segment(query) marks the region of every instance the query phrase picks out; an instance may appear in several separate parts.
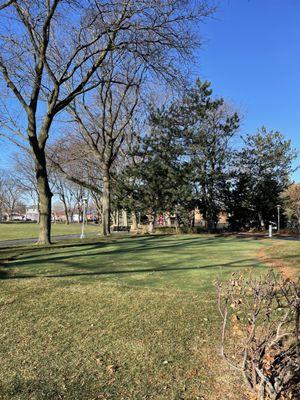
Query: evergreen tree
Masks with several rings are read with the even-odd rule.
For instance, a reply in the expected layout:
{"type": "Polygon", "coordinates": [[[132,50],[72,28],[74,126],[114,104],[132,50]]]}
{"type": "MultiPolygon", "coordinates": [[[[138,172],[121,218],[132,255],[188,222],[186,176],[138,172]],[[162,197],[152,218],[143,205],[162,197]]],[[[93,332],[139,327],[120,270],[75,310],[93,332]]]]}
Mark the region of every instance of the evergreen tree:
{"type": "Polygon", "coordinates": [[[196,86],[188,91],[177,111],[180,115],[184,116],[184,121],[185,125],[183,131],[185,152],[189,160],[191,168],[191,181],[193,185],[193,196],[195,205],[197,205],[207,223],[207,227],[209,231],[216,230],[220,212],[225,210],[229,189],[229,182],[232,152],[230,144],[232,138],[239,125],[239,118],[237,113],[231,111],[222,98],[213,99],[210,87],[210,83],[206,82],[202,83],[197,79],[196,86]]]}
{"type": "Polygon", "coordinates": [[[246,136],[244,140],[245,146],[238,152],[235,166],[236,172],[236,178],[234,188],[232,192],[231,203],[230,207],[231,211],[230,224],[233,229],[240,229],[241,227],[250,226],[263,229],[267,228],[268,224],[276,221],[277,205],[282,205],[282,200],[281,193],[285,190],[289,183],[289,176],[292,170],[292,162],[296,155],[295,151],[291,146],[290,140],[285,140],[284,136],[278,131],[272,131],[268,132],[264,126],[254,134],[246,136]]]}
{"type": "Polygon", "coordinates": [[[181,99],[175,101],[168,107],[160,110],[152,111],[149,123],[150,127],[150,134],[143,138],[139,147],[135,154],[135,159],[138,154],[138,161],[126,170],[127,177],[122,176],[122,183],[127,182],[127,187],[132,187],[127,194],[127,199],[131,199],[136,208],[143,209],[151,219],[160,212],[175,213],[179,224],[189,225],[194,221],[191,217],[196,206],[198,207],[207,221],[208,229],[212,230],[216,228],[220,211],[225,209],[225,200],[229,192],[228,181],[231,155],[230,140],[238,126],[239,119],[237,114],[230,111],[222,99],[213,99],[210,83],[197,81],[195,87],[189,89],[181,99]]]}
{"type": "Polygon", "coordinates": [[[140,139],[140,143],[135,148],[132,154],[133,162],[124,170],[120,177],[120,192],[118,197],[123,199],[122,206],[136,212],[138,211],[147,216],[149,224],[149,231],[153,230],[155,218],[160,214],[164,213],[177,215],[179,219],[183,217],[179,210],[188,210],[191,190],[188,178],[188,164],[182,157],[182,146],[178,144],[176,130],[173,125],[173,120],[170,116],[169,110],[164,109],[160,110],[152,111],[150,118],[150,125],[151,129],[149,134],[140,139]]]}

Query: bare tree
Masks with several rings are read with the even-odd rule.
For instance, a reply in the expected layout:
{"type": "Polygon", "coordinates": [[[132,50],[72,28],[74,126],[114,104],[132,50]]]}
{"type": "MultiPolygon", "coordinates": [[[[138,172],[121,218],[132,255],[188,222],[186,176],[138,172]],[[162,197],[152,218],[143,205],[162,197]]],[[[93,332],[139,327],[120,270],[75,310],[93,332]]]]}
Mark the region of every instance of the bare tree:
{"type": "Polygon", "coordinates": [[[66,224],[68,224],[72,221],[72,217],[76,208],[80,216],[81,212],[82,200],[83,194],[82,187],[79,186],[66,179],[59,171],[54,171],[51,177],[51,181],[53,185],[53,194],[58,197],[63,206],[65,216],[66,220],[66,224]]]}
{"type": "Polygon", "coordinates": [[[8,0],[6,1],[1,1],[0,6],[0,10],[2,10],[11,5],[15,0],[8,0]]]}
{"type": "Polygon", "coordinates": [[[22,201],[22,197],[24,193],[22,189],[18,184],[17,178],[7,171],[2,171],[1,174],[2,176],[0,186],[0,201],[2,210],[7,214],[9,222],[13,219],[13,215],[19,207],[23,206],[22,201]]]}
{"type": "Polygon", "coordinates": [[[3,3],[1,7],[0,40],[0,70],[3,85],[2,108],[3,113],[1,134],[23,149],[30,145],[33,156],[40,202],[40,224],[39,243],[50,243],[51,221],[51,190],[49,186],[45,149],[56,116],[68,106],[76,97],[93,89],[100,83],[96,73],[111,53],[130,54],[139,59],[153,71],[160,71],[160,75],[171,81],[176,75],[175,62],[179,55],[186,56],[190,54],[197,43],[193,33],[189,28],[190,24],[210,14],[211,10],[204,1],[197,2],[184,0],[127,0],[120,2],[106,2],[98,0],[84,0],[79,2],[74,0],[20,0],[3,3]],[[11,108],[11,101],[7,96],[8,92],[16,99],[16,110],[11,108]]]}
{"type": "MultiPolygon", "coordinates": [[[[87,155],[97,165],[96,174],[101,174],[101,189],[99,184],[93,189],[93,193],[101,193],[102,231],[102,235],[110,234],[111,203],[111,178],[112,170],[128,132],[127,128],[132,118],[139,99],[139,90],[145,68],[141,65],[129,61],[121,69],[116,60],[112,56],[102,72],[107,77],[106,82],[99,85],[91,101],[87,101],[84,96],[82,101],[77,100],[71,105],[69,109],[74,119],[76,126],[77,138],[72,140],[81,143],[79,157],[82,161],[82,148],[87,155]],[[118,79],[122,84],[113,83],[118,79]]],[[[70,179],[74,179],[74,173],[67,175],[63,169],[62,164],[66,164],[68,157],[68,152],[63,152],[61,161],[59,161],[60,171],[64,171],[65,175],[70,179]]],[[[82,185],[91,189],[92,181],[97,182],[97,180],[91,179],[92,173],[87,173],[86,178],[88,182],[83,181],[81,176],[82,185]]],[[[89,164],[88,171],[94,171],[89,164]]],[[[87,162],[87,157],[85,157],[83,162],[87,162]]],[[[69,171],[74,171],[69,168],[69,171]]]]}
{"type": "Polygon", "coordinates": [[[39,198],[39,193],[37,185],[37,182],[34,170],[34,162],[32,157],[27,151],[22,153],[16,153],[14,156],[14,161],[13,166],[16,179],[17,186],[23,191],[26,197],[30,198],[33,202],[33,204],[36,204],[39,212],[40,205],[39,198]]]}
{"type": "Polygon", "coordinates": [[[66,181],[56,174],[55,173],[54,182],[54,191],[53,189],[54,194],[56,194],[63,205],[66,221],[67,226],[70,222],[70,218],[69,214],[70,208],[70,198],[67,186],[66,181]]]}
{"type": "Polygon", "coordinates": [[[77,222],[79,223],[82,221],[83,217],[83,198],[85,197],[86,193],[82,185],[73,184],[69,181],[69,189],[73,200],[72,203],[72,207],[71,216],[73,216],[75,212],[76,211],[78,215],[78,219],[77,222]]]}

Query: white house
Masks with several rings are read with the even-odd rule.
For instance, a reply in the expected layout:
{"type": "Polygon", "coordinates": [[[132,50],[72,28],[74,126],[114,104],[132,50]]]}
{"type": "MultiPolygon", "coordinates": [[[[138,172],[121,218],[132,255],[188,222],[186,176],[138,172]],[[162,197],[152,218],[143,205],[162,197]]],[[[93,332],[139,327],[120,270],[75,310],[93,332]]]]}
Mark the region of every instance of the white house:
{"type": "Polygon", "coordinates": [[[39,217],[38,205],[33,205],[31,206],[26,207],[26,212],[25,217],[26,215],[26,220],[37,221],[38,221],[39,217]]]}

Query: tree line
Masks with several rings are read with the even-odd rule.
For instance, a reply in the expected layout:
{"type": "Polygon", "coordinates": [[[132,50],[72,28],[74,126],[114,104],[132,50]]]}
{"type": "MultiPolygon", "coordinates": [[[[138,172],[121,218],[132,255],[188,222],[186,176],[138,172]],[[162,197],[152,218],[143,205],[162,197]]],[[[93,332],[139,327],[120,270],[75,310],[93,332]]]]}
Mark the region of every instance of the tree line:
{"type": "MultiPolygon", "coordinates": [[[[130,120],[125,122],[126,129],[112,129],[107,136],[102,131],[97,118],[93,118],[98,108],[83,109],[74,120],[73,132],[54,142],[49,148],[48,160],[51,191],[56,194],[64,208],[67,223],[70,217],[70,195],[77,205],[78,213],[82,212],[82,197],[88,195],[99,216],[102,234],[109,234],[113,214],[123,210],[130,214],[132,223],[136,226],[137,216],[141,216],[149,226],[149,232],[153,232],[155,220],[164,214],[170,227],[172,215],[176,227],[194,228],[195,222],[195,209],[199,210],[206,222],[208,232],[216,231],[220,213],[226,213],[230,230],[235,231],[246,229],[266,229],[270,222],[277,222],[277,208],[279,204],[285,212],[282,216],[282,223],[288,222],[291,228],[299,225],[298,185],[291,185],[290,175],[296,154],[290,143],[279,131],[268,131],[263,127],[252,134],[242,136],[238,133],[240,121],[239,114],[226,104],[223,98],[214,98],[210,83],[197,80],[195,84],[160,108],[152,103],[142,124],[137,121],[138,115],[130,116],[130,120]]],[[[32,161],[23,157],[22,161],[15,159],[15,171],[21,171],[18,181],[23,183],[24,190],[34,188],[36,199],[40,193],[35,185],[32,161]]]]}
{"type": "Polygon", "coordinates": [[[134,209],[138,208],[153,219],[159,213],[166,211],[175,214],[179,224],[193,226],[195,207],[199,210],[207,222],[207,228],[210,232],[216,229],[220,213],[227,212],[230,230],[238,230],[246,228],[266,228],[276,214],[276,206],[284,204],[282,194],[290,184],[290,174],[292,170],[292,162],[296,155],[290,143],[280,132],[267,130],[263,127],[256,132],[242,137],[236,135],[239,125],[239,114],[231,110],[222,98],[214,98],[208,82],[202,83],[198,80],[195,86],[189,89],[180,99],[172,102],[167,108],[152,110],[150,118],[150,132],[141,139],[132,153],[133,161],[123,172],[120,180],[123,184],[123,192],[119,199],[128,207],[134,209]]]}
{"type": "Polygon", "coordinates": [[[211,15],[214,11],[207,1],[169,0],[152,0],[112,2],[89,0],[79,2],[70,0],[15,0],[0,2],[0,135],[19,147],[21,166],[30,190],[36,194],[40,217],[39,243],[50,243],[51,233],[52,196],[55,192],[67,210],[70,181],[79,193],[88,192],[100,215],[102,235],[110,234],[112,211],[123,209],[130,213],[134,221],[140,214],[148,223],[151,232],[159,215],[174,216],[176,226],[193,227],[195,208],[199,209],[205,220],[209,231],[215,230],[220,212],[226,212],[232,230],[254,227],[265,227],[274,217],[276,205],[283,202],[282,192],[288,187],[291,167],[295,152],[281,133],[262,128],[255,133],[238,138],[240,116],[228,106],[222,98],[215,98],[208,82],[197,81],[193,86],[189,81],[187,67],[192,59],[194,50],[202,44],[195,28],[199,22],[211,15]]]}
{"type": "MultiPolygon", "coordinates": [[[[50,137],[56,136],[54,130],[58,128],[58,120],[69,112],[72,119],[81,125],[83,132],[93,117],[88,111],[90,102],[99,102],[98,114],[94,114],[99,123],[108,148],[102,155],[104,191],[109,192],[109,168],[114,154],[113,147],[118,147],[121,139],[114,133],[109,137],[114,128],[125,129],[126,125],[116,123],[117,116],[133,112],[141,85],[156,79],[166,83],[180,81],[180,64],[189,58],[199,43],[195,28],[197,23],[211,14],[213,10],[206,1],[166,0],[119,1],[85,0],[79,2],[74,0],[13,0],[0,2],[1,134],[32,156],[39,195],[40,219],[39,243],[50,243],[51,221],[51,189],[49,185],[46,151],[50,137]],[[85,110],[87,116],[81,117],[80,110],[85,110]],[[105,110],[99,107],[105,102],[105,110]]],[[[107,225],[107,212],[103,223],[107,225]]]]}

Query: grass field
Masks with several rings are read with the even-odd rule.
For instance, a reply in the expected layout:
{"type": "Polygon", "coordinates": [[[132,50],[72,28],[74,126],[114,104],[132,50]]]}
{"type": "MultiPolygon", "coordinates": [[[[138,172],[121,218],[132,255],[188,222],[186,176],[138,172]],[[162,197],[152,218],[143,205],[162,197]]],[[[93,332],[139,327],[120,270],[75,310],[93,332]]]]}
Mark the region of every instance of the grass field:
{"type": "Polygon", "coordinates": [[[241,400],[245,398],[239,380],[224,364],[219,355],[219,319],[216,311],[214,279],[227,279],[231,272],[254,267],[257,273],[264,273],[266,267],[258,257],[264,252],[271,258],[279,260],[278,245],[285,249],[292,246],[294,253],[291,259],[286,249],[287,261],[300,259],[300,252],[293,243],[262,240],[187,235],[183,236],[152,236],[89,240],[82,243],[61,243],[46,249],[28,247],[0,251],[0,260],[10,257],[10,261],[3,261],[0,284],[0,316],[1,320],[0,343],[0,399],[82,399],[187,400],[198,399],[207,400],[224,399],[241,400]]]}
{"type": "Polygon", "coordinates": [[[300,241],[292,241],[280,240],[272,246],[269,246],[264,252],[264,257],[267,262],[273,267],[281,269],[287,276],[294,277],[300,277],[300,241]]]}
{"type": "MultiPolygon", "coordinates": [[[[5,240],[10,240],[32,238],[38,238],[38,224],[34,223],[0,223],[0,241],[5,240]]],[[[52,235],[55,236],[60,235],[77,234],[81,234],[81,224],[73,223],[68,225],[61,223],[52,224],[52,235]]],[[[85,227],[86,232],[90,233],[95,232],[95,235],[99,230],[99,226],[90,224],[85,227]]]]}

